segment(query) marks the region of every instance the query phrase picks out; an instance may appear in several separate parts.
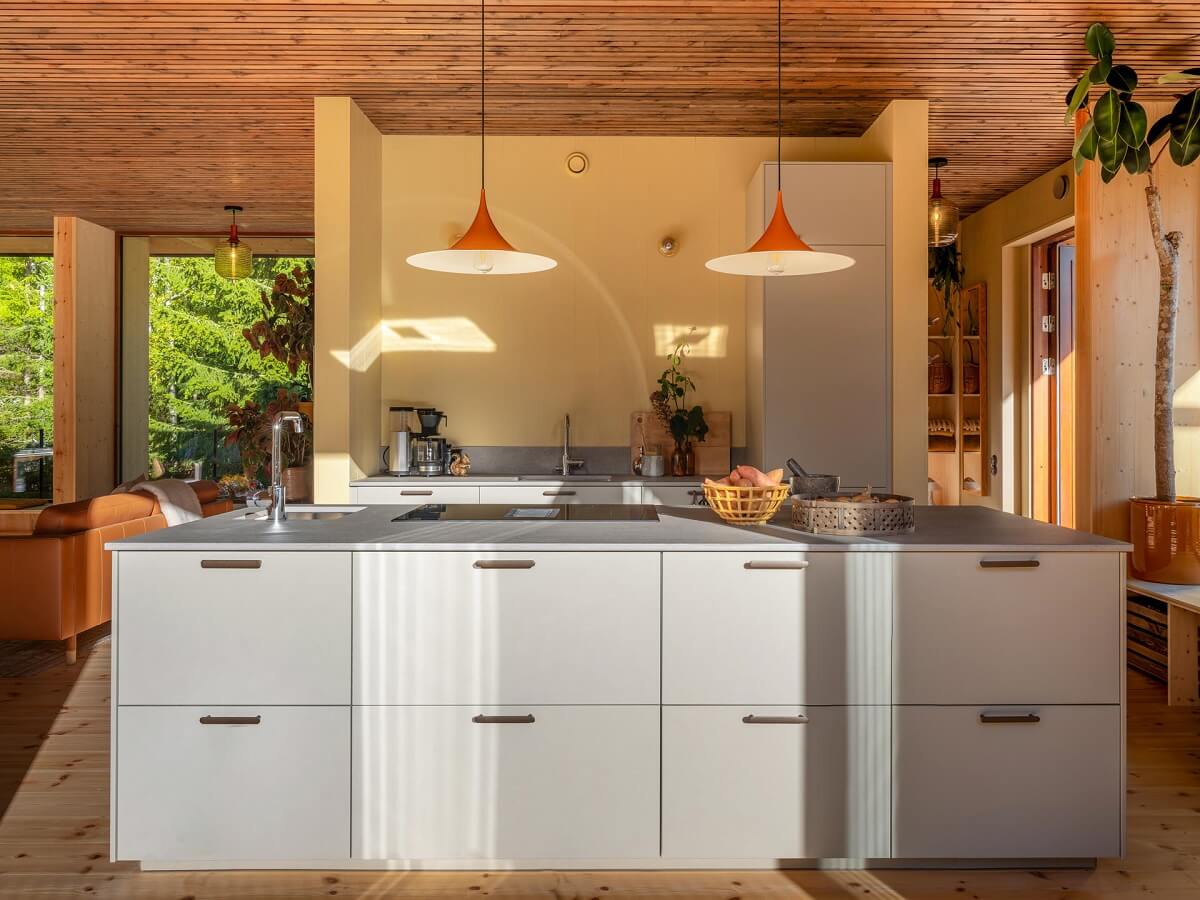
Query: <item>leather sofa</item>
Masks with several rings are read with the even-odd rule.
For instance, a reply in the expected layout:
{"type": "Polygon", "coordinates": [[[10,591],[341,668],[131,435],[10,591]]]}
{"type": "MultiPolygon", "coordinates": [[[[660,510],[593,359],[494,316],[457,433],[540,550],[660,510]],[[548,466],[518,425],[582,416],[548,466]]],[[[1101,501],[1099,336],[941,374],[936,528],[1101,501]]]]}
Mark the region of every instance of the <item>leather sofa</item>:
{"type": "MultiPolygon", "coordinates": [[[[31,535],[0,535],[0,640],[64,640],[68,664],[75,661],[77,635],[111,619],[111,554],[103,549],[106,543],[164,528],[167,523],[154,496],[137,490],[51,506],[40,512],[31,535]]],[[[209,480],[191,483],[206,517],[232,510],[232,501],[219,496],[218,486],[209,480]]]]}

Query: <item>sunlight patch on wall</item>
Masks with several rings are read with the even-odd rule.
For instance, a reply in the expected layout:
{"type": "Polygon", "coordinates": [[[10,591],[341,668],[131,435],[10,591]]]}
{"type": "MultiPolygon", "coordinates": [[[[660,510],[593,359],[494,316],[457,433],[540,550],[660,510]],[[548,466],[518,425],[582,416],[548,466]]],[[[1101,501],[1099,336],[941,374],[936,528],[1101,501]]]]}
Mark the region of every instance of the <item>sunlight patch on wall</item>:
{"type": "Polygon", "coordinates": [[[367,372],[380,356],[380,329],[376,327],[370,329],[349,351],[336,349],[330,351],[330,355],[340,364],[351,371],[360,372],[367,372]]]}
{"type": "Polygon", "coordinates": [[[664,356],[672,352],[680,342],[686,341],[690,349],[690,356],[697,358],[724,358],[727,354],[728,325],[699,326],[668,324],[655,324],[653,327],[656,356],[664,356]]]}
{"type": "Polygon", "coordinates": [[[497,345],[471,319],[464,317],[446,317],[444,318],[398,319],[385,320],[382,324],[382,348],[384,353],[395,352],[427,352],[496,353],[497,345]]]}

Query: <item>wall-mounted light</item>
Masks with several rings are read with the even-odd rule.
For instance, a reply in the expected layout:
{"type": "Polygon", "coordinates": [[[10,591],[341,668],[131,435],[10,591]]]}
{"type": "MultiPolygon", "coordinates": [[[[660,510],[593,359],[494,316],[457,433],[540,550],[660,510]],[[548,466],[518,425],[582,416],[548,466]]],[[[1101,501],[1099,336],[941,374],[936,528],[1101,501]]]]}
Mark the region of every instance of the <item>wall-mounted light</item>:
{"type": "Polygon", "coordinates": [[[217,274],[229,280],[236,280],[246,277],[251,273],[253,256],[251,248],[239,239],[236,215],[244,210],[241,206],[227,205],[223,208],[231,214],[232,218],[228,240],[217,245],[214,251],[214,266],[217,274]]]}
{"type": "Polygon", "coordinates": [[[678,239],[672,236],[665,236],[660,241],[658,248],[659,253],[666,257],[673,257],[678,253],[680,245],[678,239]]]}

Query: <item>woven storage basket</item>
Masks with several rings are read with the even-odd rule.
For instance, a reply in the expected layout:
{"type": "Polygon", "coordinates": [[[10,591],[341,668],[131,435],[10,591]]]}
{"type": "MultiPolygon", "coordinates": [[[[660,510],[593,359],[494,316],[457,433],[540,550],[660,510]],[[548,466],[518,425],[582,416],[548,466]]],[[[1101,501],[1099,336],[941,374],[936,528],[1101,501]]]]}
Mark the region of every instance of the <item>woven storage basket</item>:
{"type": "Polygon", "coordinates": [[[928,394],[951,394],[952,386],[952,367],[943,360],[935,360],[928,365],[928,394]]]}
{"type": "Polygon", "coordinates": [[[771,519],[789,494],[789,485],[785,483],[768,488],[726,486],[708,483],[704,484],[704,496],[709,506],[727,523],[744,525],[761,524],[771,519]]]}
{"type": "Polygon", "coordinates": [[[797,529],[811,533],[850,536],[883,535],[913,532],[915,528],[914,502],[912,498],[899,495],[877,495],[885,500],[896,499],[896,503],[880,502],[855,502],[848,498],[793,498],[792,523],[797,529]]]}

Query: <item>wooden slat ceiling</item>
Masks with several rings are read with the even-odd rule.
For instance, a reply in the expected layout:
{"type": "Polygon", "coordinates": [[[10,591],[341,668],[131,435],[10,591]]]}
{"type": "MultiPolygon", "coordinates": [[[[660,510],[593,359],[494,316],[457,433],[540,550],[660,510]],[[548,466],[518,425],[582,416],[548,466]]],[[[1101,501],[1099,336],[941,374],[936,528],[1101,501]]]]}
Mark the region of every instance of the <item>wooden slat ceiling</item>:
{"type": "MultiPolygon", "coordinates": [[[[212,0],[3,0],[0,17],[0,231],[48,229],[53,213],[75,213],[126,232],[210,231],[224,226],[223,203],[243,203],[248,231],[305,232],[312,228],[312,97],[349,94],[385,133],[472,133],[477,126],[478,3],[425,0],[243,0],[237,4],[212,0]]],[[[1200,62],[1200,3],[1189,0],[921,0],[785,0],[785,128],[792,135],[857,135],[891,99],[917,97],[931,100],[930,152],[951,157],[947,190],[969,211],[1027,182],[1069,156],[1070,136],[1061,124],[1061,97],[1084,61],[1080,38],[1088,23],[1103,18],[1117,31],[1121,59],[1152,72],[1200,62]]],[[[529,134],[749,135],[774,133],[775,6],[772,0],[489,0],[489,130],[529,134]]]]}

